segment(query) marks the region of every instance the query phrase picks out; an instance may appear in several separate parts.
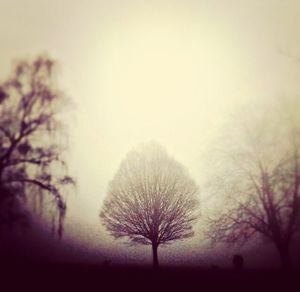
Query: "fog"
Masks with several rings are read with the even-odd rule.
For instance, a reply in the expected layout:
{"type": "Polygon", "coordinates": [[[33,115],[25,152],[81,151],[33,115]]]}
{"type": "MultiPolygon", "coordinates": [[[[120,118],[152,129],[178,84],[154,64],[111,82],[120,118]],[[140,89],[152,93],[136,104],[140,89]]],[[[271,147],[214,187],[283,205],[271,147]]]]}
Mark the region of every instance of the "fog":
{"type": "MultiPolygon", "coordinates": [[[[5,78],[9,72],[12,60],[46,52],[60,62],[58,81],[61,87],[74,102],[74,108],[68,111],[65,118],[69,131],[69,157],[70,173],[76,177],[78,182],[77,192],[68,195],[68,209],[63,240],[96,253],[126,257],[128,261],[138,259],[150,260],[150,250],[142,248],[130,248],[110,238],[99,222],[99,211],[109,182],[128,151],[141,143],[154,140],[164,146],[173,157],[186,166],[201,188],[205,179],[205,164],[207,152],[226,123],[236,111],[263,99],[297,95],[299,90],[300,57],[300,2],[272,0],[266,1],[194,1],[190,0],[180,1],[81,1],[1,0],[0,29],[1,56],[0,79],[5,78]]],[[[176,255],[179,248],[186,261],[198,255],[200,260],[209,247],[199,231],[194,238],[177,244],[162,253],[163,261],[170,262],[180,260],[176,255]]],[[[201,194],[202,200],[208,196],[204,190],[201,194]]]]}

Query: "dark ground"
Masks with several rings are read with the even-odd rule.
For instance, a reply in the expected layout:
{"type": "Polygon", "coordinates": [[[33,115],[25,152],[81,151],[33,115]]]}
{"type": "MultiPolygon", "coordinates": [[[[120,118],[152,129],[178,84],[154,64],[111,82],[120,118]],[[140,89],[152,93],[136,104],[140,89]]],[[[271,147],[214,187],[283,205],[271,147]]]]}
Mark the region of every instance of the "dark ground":
{"type": "Polygon", "coordinates": [[[158,272],[154,272],[151,268],[132,266],[112,266],[104,267],[100,265],[74,264],[61,264],[23,261],[6,259],[1,261],[1,282],[0,291],[56,291],[165,291],[182,291],[186,292],[191,291],[264,291],[282,291],[286,292],[293,291],[300,291],[300,271],[296,270],[284,273],[278,270],[246,270],[238,272],[229,269],[225,270],[196,268],[162,267],[158,272]]]}

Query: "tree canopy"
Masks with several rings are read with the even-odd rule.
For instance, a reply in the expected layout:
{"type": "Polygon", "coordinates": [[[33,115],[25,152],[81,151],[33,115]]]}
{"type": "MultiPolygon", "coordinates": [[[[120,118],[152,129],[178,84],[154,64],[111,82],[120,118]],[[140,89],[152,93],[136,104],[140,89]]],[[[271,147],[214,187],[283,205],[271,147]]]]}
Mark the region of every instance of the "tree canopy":
{"type": "Polygon", "coordinates": [[[273,243],[278,250],[283,268],[291,265],[290,254],[290,245],[300,231],[300,148],[299,109],[294,106],[298,103],[294,101],[290,103],[285,102],[277,104],[274,102],[268,105],[268,116],[262,114],[267,110],[263,106],[252,115],[248,111],[238,122],[238,132],[231,128],[226,131],[228,138],[227,143],[221,143],[223,149],[218,155],[218,167],[212,180],[214,187],[213,191],[223,196],[223,201],[227,201],[217,215],[211,218],[208,234],[214,242],[224,241],[231,244],[244,243],[257,234],[261,235],[273,243]]]}
{"type": "Polygon", "coordinates": [[[5,81],[0,84],[0,228],[6,226],[12,226],[16,224],[28,224],[29,216],[24,207],[26,198],[38,196],[42,205],[45,194],[50,196],[55,211],[53,222],[60,236],[63,230],[63,221],[66,210],[66,204],[62,194],[63,186],[75,183],[73,178],[67,175],[66,163],[63,154],[65,148],[60,131],[63,127],[59,115],[61,111],[68,102],[68,100],[56,84],[55,74],[56,62],[51,58],[44,56],[40,56],[32,60],[17,61],[11,76],[5,81]]]}
{"type": "Polygon", "coordinates": [[[197,201],[198,188],[197,184],[190,177],[186,169],[179,163],[168,155],[164,149],[153,143],[142,146],[128,153],[127,157],[122,162],[115,176],[109,185],[107,196],[105,200],[100,214],[102,221],[110,233],[116,238],[126,238],[135,243],[148,245],[152,245],[153,253],[154,267],[158,267],[157,252],[157,247],[162,244],[167,244],[174,241],[191,237],[194,233],[192,229],[193,225],[197,218],[197,213],[198,199],[197,201]]]}

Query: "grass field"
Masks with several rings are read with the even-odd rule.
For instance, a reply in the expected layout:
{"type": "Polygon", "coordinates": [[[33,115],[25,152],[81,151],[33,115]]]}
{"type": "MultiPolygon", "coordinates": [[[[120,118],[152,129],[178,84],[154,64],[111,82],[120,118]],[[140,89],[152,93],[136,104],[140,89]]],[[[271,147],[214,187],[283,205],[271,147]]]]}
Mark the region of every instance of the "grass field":
{"type": "Polygon", "coordinates": [[[1,291],[98,291],[182,291],[186,292],[191,291],[231,291],[285,291],[300,291],[300,270],[295,270],[284,273],[278,270],[246,270],[238,272],[230,269],[218,270],[214,270],[199,268],[165,267],[161,267],[159,271],[153,271],[150,267],[128,266],[114,266],[104,267],[100,265],[73,264],[35,263],[13,261],[9,262],[2,262],[1,273],[2,277],[2,287],[1,291]]]}

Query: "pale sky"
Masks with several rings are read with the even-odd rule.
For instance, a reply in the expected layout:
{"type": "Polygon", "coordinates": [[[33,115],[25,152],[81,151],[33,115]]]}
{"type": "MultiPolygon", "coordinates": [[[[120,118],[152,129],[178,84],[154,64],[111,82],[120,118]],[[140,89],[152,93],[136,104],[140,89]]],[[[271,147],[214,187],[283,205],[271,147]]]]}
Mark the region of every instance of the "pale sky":
{"type": "MultiPolygon", "coordinates": [[[[12,60],[45,52],[60,62],[59,84],[76,103],[76,108],[67,119],[70,123],[70,171],[78,180],[78,192],[68,197],[68,209],[65,240],[101,252],[115,247],[115,252],[133,258],[132,252],[120,243],[112,241],[100,225],[98,214],[108,183],[128,151],[141,143],[154,140],[163,145],[173,157],[185,165],[201,187],[204,175],[203,156],[224,124],[238,108],[265,98],[298,94],[300,66],[300,1],[294,0],[209,1],[175,0],[129,1],[115,0],[108,1],[34,0],[1,0],[0,21],[0,80],[5,78],[9,72],[12,60]]],[[[195,250],[201,255],[201,233],[195,239],[177,244],[183,255],[195,250]]],[[[139,258],[150,258],[150,250],[138,249],[139,258]]],[[[178,249],[167,249],[166,261],[171,260],[178,249]]]]}

